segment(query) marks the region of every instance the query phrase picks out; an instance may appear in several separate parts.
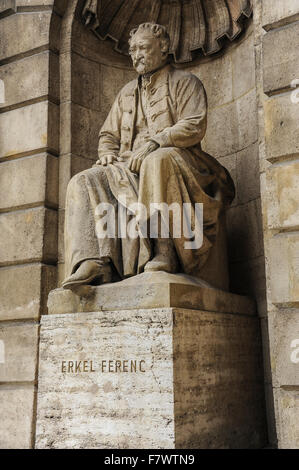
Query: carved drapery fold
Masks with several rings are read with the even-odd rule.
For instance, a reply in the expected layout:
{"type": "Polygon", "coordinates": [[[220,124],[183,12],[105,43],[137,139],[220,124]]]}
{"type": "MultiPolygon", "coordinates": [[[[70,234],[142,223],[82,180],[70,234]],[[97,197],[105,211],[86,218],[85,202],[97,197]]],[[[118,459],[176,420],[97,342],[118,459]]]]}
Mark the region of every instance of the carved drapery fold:
{"type": "Polygon", "coordinates": [[[190,62],[198,53],[207,56],[217,53],[223,46],[226,39],[233,41],[244,30],[244,20],[250,17],[252,12],[251,0],[86,0],[82,13],[83,20],[88,27],[92,29],[99,38],[103,40],[109,38],[115,41],[115,48],[119,53],[128,54],[128,41],[130,30],[144,22],[155,22],[167,26],[171,39],[170,52],[173,56],[176,63],[190,62]]]}

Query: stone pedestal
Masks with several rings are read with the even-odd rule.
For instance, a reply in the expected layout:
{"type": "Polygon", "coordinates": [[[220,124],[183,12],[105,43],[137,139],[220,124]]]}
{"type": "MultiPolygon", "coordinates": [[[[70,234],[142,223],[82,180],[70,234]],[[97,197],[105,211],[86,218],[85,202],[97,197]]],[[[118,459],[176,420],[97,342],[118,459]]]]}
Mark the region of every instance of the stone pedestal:
{"type": "Polygon", "coordinates": [[[41,327],[36,446],[40,448],[158,448],[162,449],[185,448],[259,448],[265,445],[264,401],[259,326],[252,300],[199,285],[198,281],[183,275],[171,276],[162,273],[141,275],[120,283],[97,287],[85,287],[76,293],[59,289],[51,293],[49,301],[50,315],[42,317],[41,327]],[[69,314],[75,306],[77,312],[69,314]]]}

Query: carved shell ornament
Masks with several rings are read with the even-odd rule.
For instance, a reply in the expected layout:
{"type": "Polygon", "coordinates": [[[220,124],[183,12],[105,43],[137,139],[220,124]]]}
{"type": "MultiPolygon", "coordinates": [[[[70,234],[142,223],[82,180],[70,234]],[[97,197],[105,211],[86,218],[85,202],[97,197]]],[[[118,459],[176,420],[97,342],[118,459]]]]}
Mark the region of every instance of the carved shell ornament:
{"type": "Polygon", "coordinates": [[[170,51],[176,63],[184,63],[192,61],[196,56],[210,56],[220,51],[227,40],[232,41],[239,36],[245,27],[245,20],[251,16],[252,12],[251,0],[86,0],[82,13],[84,23],[102,40],[109,38],[116,42],[115,50],[123,54],[128,54],[128,41],[130,31],[141,23],[146,22],[158,23],[167,27],[171,40],[170,51]]]}

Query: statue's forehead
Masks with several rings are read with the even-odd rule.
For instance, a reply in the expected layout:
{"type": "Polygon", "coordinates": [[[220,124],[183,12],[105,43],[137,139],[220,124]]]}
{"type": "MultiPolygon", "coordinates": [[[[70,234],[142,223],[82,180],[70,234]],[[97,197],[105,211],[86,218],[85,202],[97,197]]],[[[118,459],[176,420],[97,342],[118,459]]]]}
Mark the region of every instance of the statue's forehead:
{"type": "Polygon", "coordinates": [[[149,43],[157,40],[157,39],[153,34],[145,32],[137,32],[139,33],[135,33],[131,40],[131,47],[133,44],[144,43],[149,43]]]}

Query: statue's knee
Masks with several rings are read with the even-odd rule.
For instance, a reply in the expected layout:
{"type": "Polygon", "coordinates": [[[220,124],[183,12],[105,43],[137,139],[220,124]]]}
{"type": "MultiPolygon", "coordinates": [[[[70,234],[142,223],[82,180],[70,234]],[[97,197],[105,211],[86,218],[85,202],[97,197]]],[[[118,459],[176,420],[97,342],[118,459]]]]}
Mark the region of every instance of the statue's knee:
{"type": "Polygon", "coordinates": [[[171,158],[171,153],[169,148],[159,148],[147,156],[144,162],[147,165],[155,165],[155,166],[163,164],[169,162],[171,158]]]}

